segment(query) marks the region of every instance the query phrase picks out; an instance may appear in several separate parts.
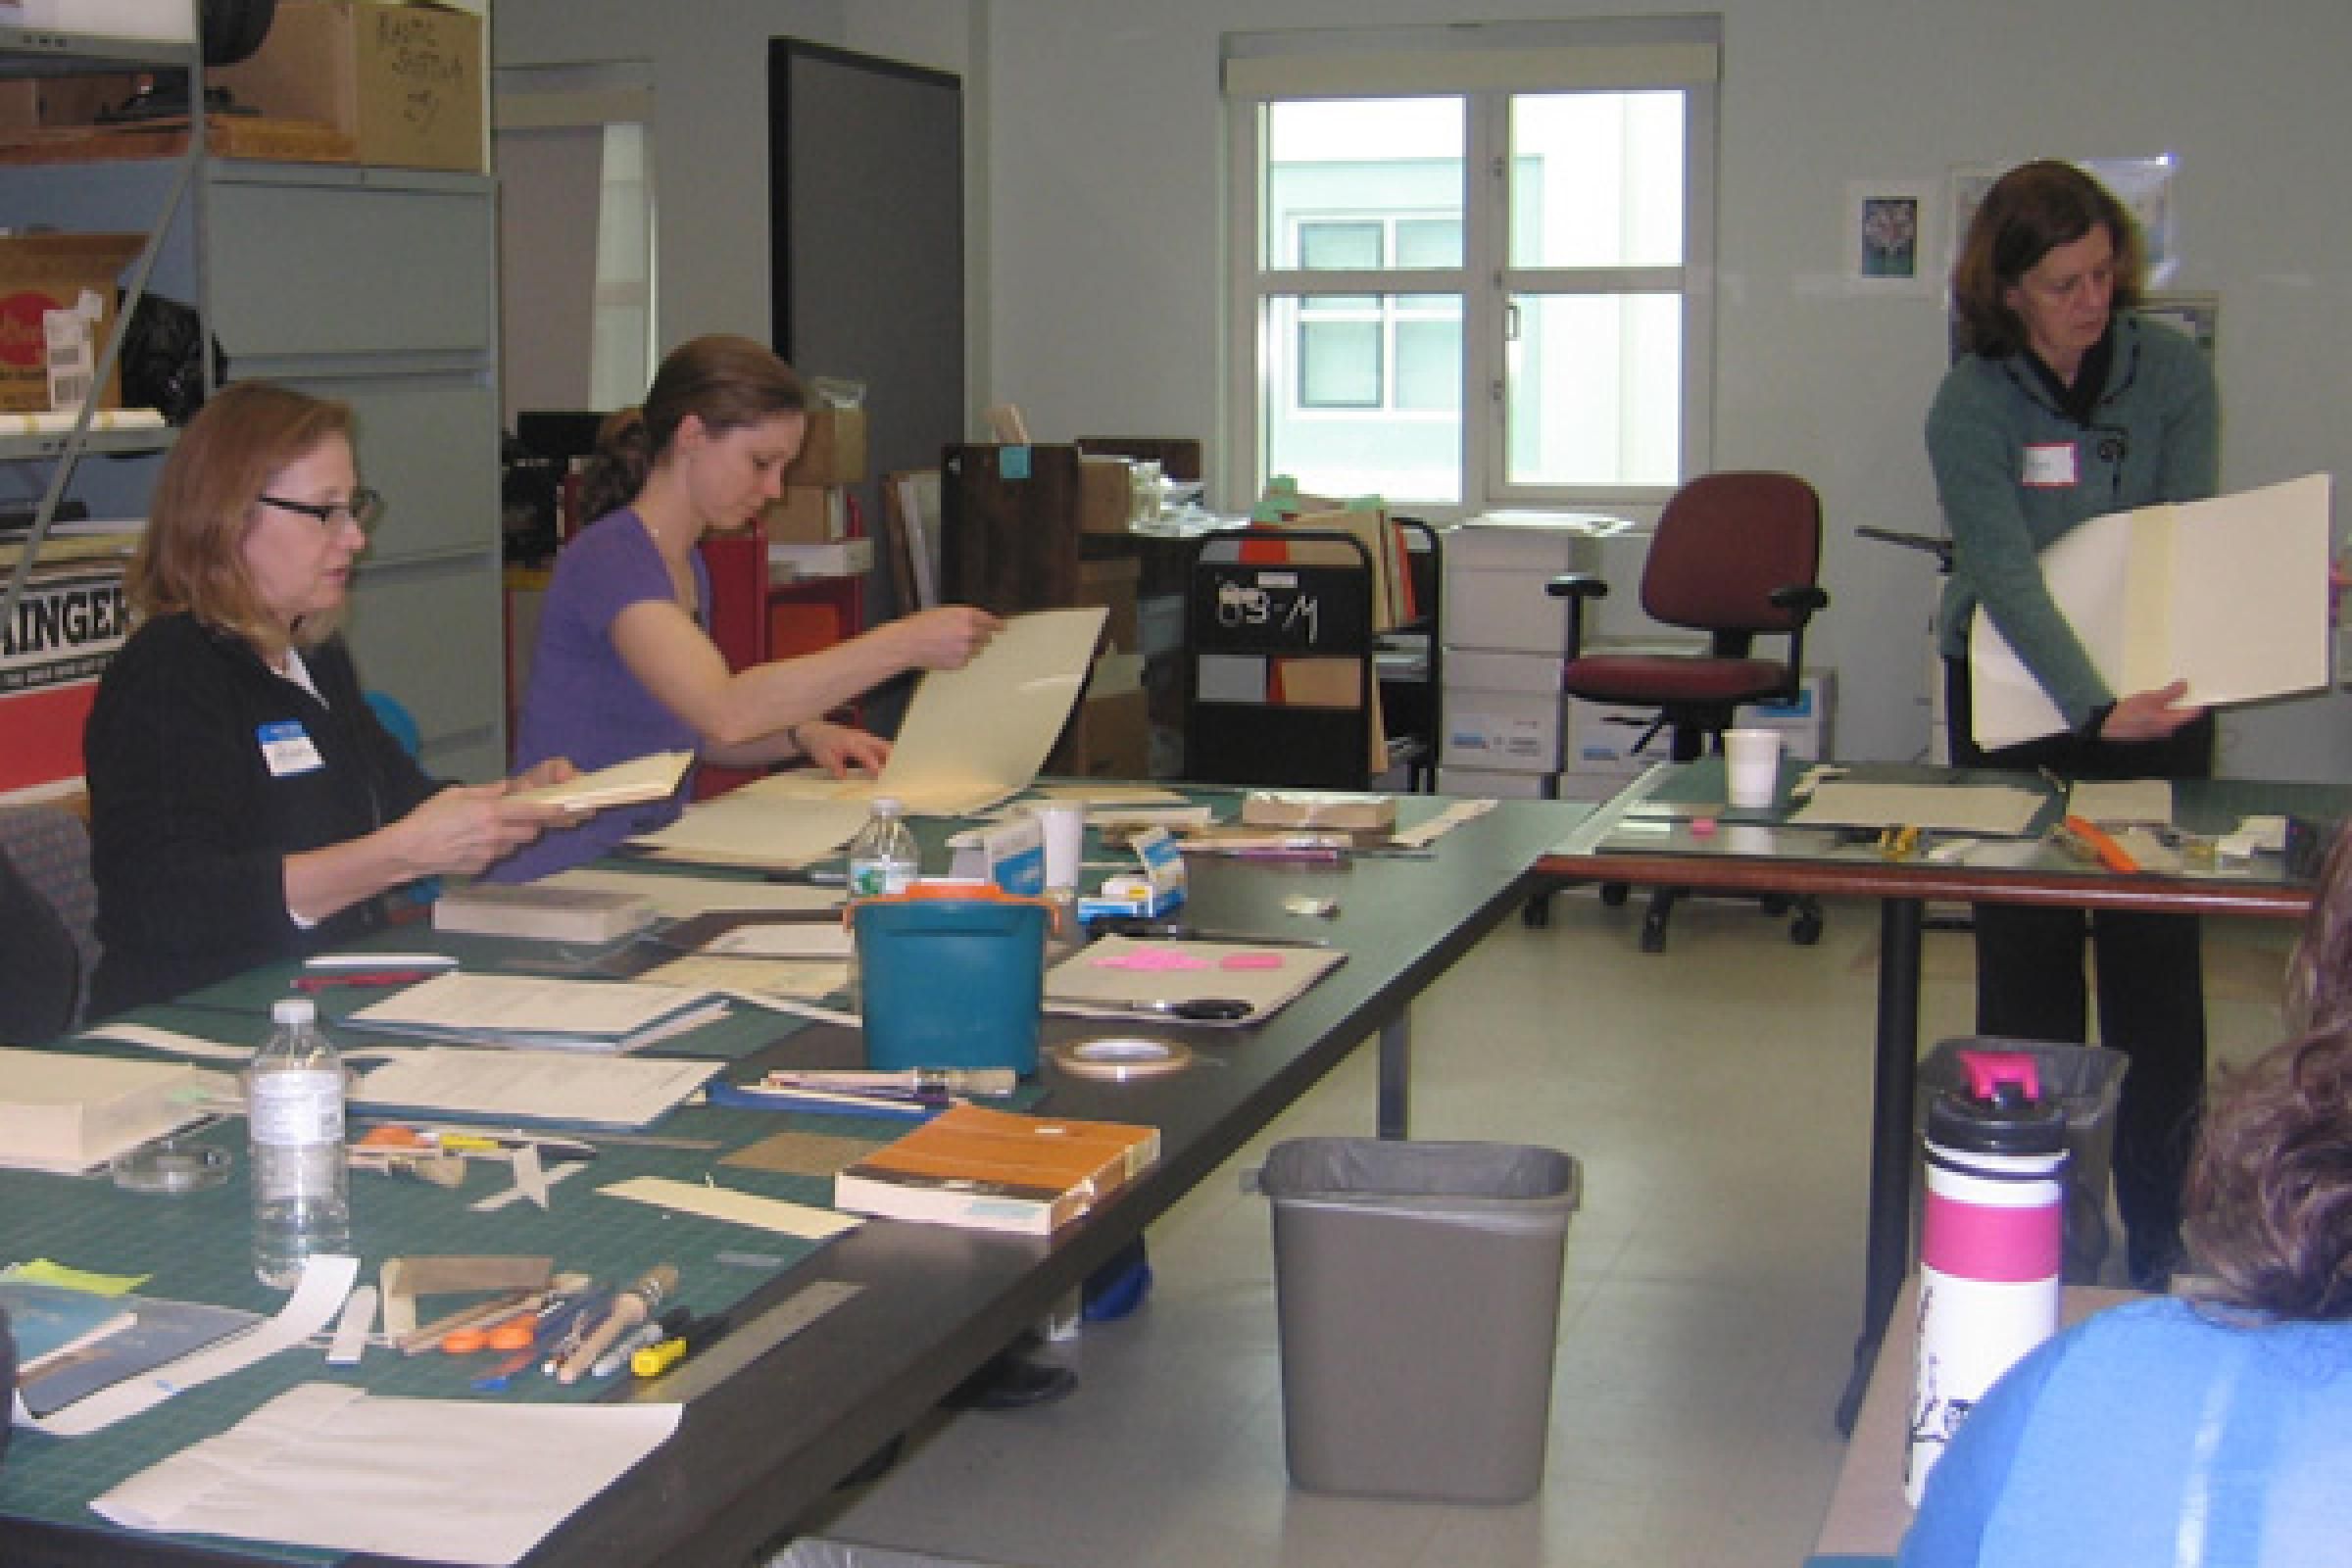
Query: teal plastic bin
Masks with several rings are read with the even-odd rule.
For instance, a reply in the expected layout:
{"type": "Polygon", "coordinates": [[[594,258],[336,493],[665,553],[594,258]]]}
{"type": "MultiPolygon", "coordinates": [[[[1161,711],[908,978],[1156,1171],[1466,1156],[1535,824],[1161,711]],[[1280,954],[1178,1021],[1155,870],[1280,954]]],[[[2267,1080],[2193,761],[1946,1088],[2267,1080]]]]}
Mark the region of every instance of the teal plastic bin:
{"type": "Polygon", "coordinates": [[[860,902],[853,911],[867,1064],[878,1069],[936,1067],[1003,1067],[1028,1077],[1038,1071],[1047,907],[1040,902],[1004,897],[964,899],[916,897],[860,902]]]}

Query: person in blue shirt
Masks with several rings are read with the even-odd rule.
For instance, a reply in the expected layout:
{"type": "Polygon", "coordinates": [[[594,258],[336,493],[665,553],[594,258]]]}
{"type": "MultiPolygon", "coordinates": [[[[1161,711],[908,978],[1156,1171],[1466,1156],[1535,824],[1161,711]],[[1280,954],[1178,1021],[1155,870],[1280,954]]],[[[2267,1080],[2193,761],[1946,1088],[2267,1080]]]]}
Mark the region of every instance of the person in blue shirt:
{"type": "Polygon", "coordinates": [[[2188,1180],[2186,1237],[2201,1275],[2182,1282],[2183,1293],[2101,1311],[2029,1353],[1975,1406],[1930,1477],[1920,1511],[1897,1559],[1902,1568],[2040,1568],[2095,1563],[2104,1568],[2319,1568],[2352,1559],[2352,834],[2335,844],[2290,974],[2288,1017],[2306,1030],[2219,1082],[2205,1116],[2188,1180]]]}

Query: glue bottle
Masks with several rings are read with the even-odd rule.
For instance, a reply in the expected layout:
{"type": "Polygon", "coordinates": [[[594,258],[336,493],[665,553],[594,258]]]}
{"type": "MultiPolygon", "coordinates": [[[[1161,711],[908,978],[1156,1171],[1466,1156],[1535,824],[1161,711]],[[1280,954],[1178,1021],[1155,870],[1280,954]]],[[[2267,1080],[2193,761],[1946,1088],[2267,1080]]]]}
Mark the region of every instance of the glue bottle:
{"type": "Polygon", "coordinates": [[[318,1025],[313,1001],[289,997],[272,1004],[272,1032],[251,1058],[246,1073],[250,1141],[254,1265],[262,1284],[286,1290],[298,1283],[310,1255],[347,1253],[352,1243],[345,1140],[344,1069],[334,1046],[318,1025]]]}
{"type": "Polygon", "coordinates": [[[1933,1466],[1972,1407],[2015,1361],[2056,1331],[2061,1312],[2067,1118],[2059,1101],[2040,1097],[2035,1059],[2023,1053],[1962,1051],[1959,1054],[1970,1087],[1938,1094],[1929,1107],[1924,1146],[1927,1179],[1922,1229],[1918,1332],[1904,1471],[1905,1495],[1917,1507],[1933,1466]]]}

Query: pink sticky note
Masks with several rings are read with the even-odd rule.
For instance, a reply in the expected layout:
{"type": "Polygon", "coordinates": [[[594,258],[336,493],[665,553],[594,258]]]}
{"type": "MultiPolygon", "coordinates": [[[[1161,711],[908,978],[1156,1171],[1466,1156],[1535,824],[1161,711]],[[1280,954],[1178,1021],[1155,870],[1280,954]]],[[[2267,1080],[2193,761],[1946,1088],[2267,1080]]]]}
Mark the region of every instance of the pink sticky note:
{"type": "Polygon", "coordinates": [[[1244,952],[1227,955],[1220,961],[1218,967],[1227,970],[1265,970],[1282,968],[1284,960],[1281,955],[1269,952],[1244,952]]]}

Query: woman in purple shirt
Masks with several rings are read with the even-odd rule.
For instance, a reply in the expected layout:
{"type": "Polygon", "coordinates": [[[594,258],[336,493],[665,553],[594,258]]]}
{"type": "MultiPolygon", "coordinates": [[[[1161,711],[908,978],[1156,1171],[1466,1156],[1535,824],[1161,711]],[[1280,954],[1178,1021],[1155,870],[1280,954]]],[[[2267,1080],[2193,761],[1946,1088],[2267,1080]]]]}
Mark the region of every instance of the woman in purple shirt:
{"type": "MultiPolygon", "coordinates": [[[[806,434],[808,398],[799,376],[768,349],[741,337],[710,336],[684,344],[664,360],[642,407],[608,419],[587,476],[582,506],[597,519],[561,553],[544,605],[517,739],[517,763],[561,756],[589,770],[658,751],[685,749],[714,762],[754,766],[805,757],[840,776],[853,766],[877,772],[890,752],[888,741],[822,716],[886,680],[909,670],[960,667],[999,630],[1002,622],[976,608],[949,607],[905,616],[822,651],[732,671],[705,626],[710,585],[697,546],[707,532],[745,527],[779,491],[806,434]]],[[[577,864],[678,816],[691,781],[664,802],[609,810],[577,828],[550,833],[493,872],[499,880],[521,882],[577,864]]]]}

